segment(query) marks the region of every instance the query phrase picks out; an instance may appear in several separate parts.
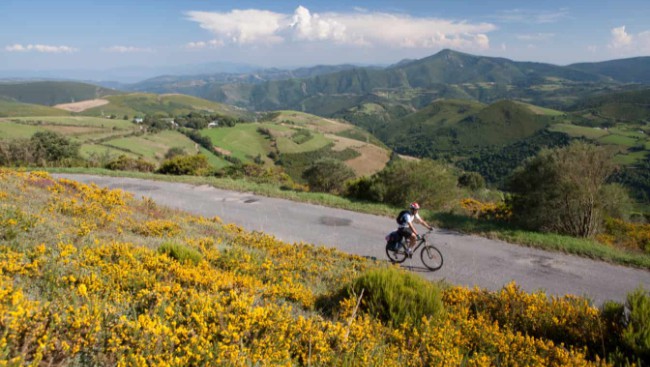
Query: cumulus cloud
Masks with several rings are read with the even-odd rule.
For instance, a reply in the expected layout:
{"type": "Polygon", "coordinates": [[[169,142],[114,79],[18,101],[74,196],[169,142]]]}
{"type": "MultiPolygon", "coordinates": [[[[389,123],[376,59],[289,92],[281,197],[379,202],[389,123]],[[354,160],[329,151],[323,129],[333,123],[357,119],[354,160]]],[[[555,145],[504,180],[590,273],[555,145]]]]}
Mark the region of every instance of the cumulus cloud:
{"type": "Polygon", "coordinates": [[[635,34],[631,34],[626,31],[626,26],[623,26],[611,29],[611,39],[608,46],[611,49],[626,53],[630,52],[641,53],[645,53],[650,52],[650,31],[646,31],[635,34]]]}
{"type": "Polygon", "coordinates": [[[114,53],[129,53],[148,52],[153,52],[153,49],[149,48],[141,48],[130,46],[111,46],[113,47],[103,48],[102,51],[114,53]]]}
{"type": "Polygon", "coordinates": [[[446,47],[473,49],[484,49],[489,47],[488,33],[497,28],[491,23],[471,23],[464,21],[456,21],[434,18],[420,18],[402,14],[380,13],[367,11],[348,13],[314,13],[300,5],[291,15],[259,10],[236,10],[226,13],[220,13],[192,11],[187,13],[188,19],[198,23],[203,28],[213,33],[216,38],[226,44],[275,44],[285,42],[329,42],[337,44],[373,47],[377,46],[411,48],[423,48],[446,47]]]}
{"type": "Polygon", "coordinates": [[[199,23],[201,27],[215,34],[221,41],[241,44],[258,43],[277,43],[283,40],[276,34],[280,29],[285,17],[283,14],[274,13],[269,11],[250,9],[248,10],[236,10],[226,13],[191,11],[187,13],[188,18],[193,21],[199,23]]]}
{"type": "Polygon", "coordinates": [[[5,46],[5,50],[9,52],[30,52],[55,53],[70,53],[78,51],[78,49],[67,46],[56,46],[37,44],[29,44],[27,45],[17,44],[5,46]]]}

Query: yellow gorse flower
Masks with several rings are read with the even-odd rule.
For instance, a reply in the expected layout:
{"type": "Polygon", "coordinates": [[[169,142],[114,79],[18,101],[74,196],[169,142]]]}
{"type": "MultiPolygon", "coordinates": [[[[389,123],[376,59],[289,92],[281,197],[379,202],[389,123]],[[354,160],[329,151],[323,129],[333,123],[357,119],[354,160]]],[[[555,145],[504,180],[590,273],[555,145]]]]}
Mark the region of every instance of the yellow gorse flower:
{"type": "Polygon", "coordinates": [[[29,218],[30,230],[14,232],[14,242],[0,241],[0,365],[33,365],[83,360],[92,365],[147,366],[230,365],[234,366],[355,365],[392,366],[490,366],[498,364],[516,366],[608,366],[604,360],[592,356],[586,348],[601,338],[600,313],[581,297],[549,299],[542,293],[526,294],[513,283],[496,292],[454,286],[442,292],[446,313],[438,319],[424,317],[418,324],[386,325],[372,315],[356,310],[357,299],[341,299],[334,315],[323,315],[316,307],[321,297],[332,294],[366,270],[383,265],[331,249],[305,244],[286,244],[269,235],[248,232],[238,226],[222,224],[219,218],[208,219],[176,212],[169,213],[150,202],[138,202],[120,190],[108,190],[67,180],[53,180],[46,172],[23,173],[0,168],[0,204],[11,206],[13,216],[0,219],[10,226],[20,226],[22,218],[29,218]],[[183,261],[181,254],[157,251],[167,241],[201,256],[200,262],[183,261]],[[557,344],[547,336],[560,331],[577,346],[557,344]],[[26,208],[17,216],[16,208],[26,208]]]}

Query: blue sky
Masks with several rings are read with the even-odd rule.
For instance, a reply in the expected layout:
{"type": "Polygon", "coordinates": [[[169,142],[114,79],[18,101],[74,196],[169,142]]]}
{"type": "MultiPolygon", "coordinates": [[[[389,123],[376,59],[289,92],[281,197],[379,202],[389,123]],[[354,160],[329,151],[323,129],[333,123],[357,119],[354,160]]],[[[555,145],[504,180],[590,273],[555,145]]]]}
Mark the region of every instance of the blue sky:
{"type": "Polygon", "coordinates": [[[95,1],[81,0],[0,0],[0,70],[103,69],[130,66],[157,66],[220,62],[233,62],[265,67],[292,67],[322,64],[391,64],[406,58],[422,58],[446,48],[478,55],[505,57],[513,60],[546,62],[560,65],[650,55],[650,0],[590,1],[539,1],[479,0],[475,1],[353,0],[304,1],[130,0],[95,1]]]}

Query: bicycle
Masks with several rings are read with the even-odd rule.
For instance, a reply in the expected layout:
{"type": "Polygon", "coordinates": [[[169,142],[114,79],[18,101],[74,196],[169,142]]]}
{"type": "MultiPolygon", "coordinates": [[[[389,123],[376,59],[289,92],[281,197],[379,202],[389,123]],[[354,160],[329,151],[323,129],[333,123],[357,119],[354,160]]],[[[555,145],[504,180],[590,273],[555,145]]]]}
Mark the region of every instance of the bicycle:
{"type": "MultiPolygon", "coordinates": [[[[443,264],[443,257],[441,253],[434,245],[427,242],[427,236],[433,231],[429,231],[424,234],[417,237],[419,241],[413,249],[412,254],[414,254],[421,247],[420,257],[424,265],[430,270],[435,271],[441,268],[443,264]]],[[[391,243],[387,241],[386,248],[386,254],[392,263],[402,263],[409,257],[407,251],[406,243],[407,239],[403,237],[398,243],[396,249],[391,249],[391,243]]]]}

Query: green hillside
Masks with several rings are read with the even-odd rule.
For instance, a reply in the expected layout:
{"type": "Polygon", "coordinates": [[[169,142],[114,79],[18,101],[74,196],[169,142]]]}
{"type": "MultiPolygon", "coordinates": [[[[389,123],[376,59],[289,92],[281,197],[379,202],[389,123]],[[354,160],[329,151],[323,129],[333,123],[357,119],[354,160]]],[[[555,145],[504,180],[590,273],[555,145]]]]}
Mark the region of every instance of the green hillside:
{"type": "Polygon", "coordinates": [[[441,157],[467,156],[485,147],[506,145],[531,136],[551,123],[551,117],[537,113],[527,105],[511,101],[501,101],[487,106],[479,103],[468,101],[443,100],[434,102],[430,106],[384,126],[378,135],[399,153],[436,158],[441,157]]]}
{"type": "Polygon", "coordinates": [[[579,63],[570,65],[568,67],[585,72],[603,75],[624,83],[637,83],[650,84],[650,57],[637,57],[631,58],[591,63],[579,63]]]}
{"type": "Polygon", "coordinates": [[[470,99],[486,103],[493,103],[502,99],[518,99],[539,105],[554,106],[564,106],[585,95],[589,95],[603,88],[620,88],[617,81],[602,75],[567,67],[540,63],[512,61],[508,59],[471,55],[450,50],[444,50],[436,54],[419,60],[403,62],[387,68],[367,67],[357,67],[302,78],[290,77],[279,80],[229,83],[222,80],[216,81],[208,77],[195,79],[191,84],[182,84],[172,81],[165,86],[156,85],[155,90],[177,91],[255,110],[269,110],[286,109],[299,110],[324,116],[333,116],[364,103],[370,102],[367,98],[378,97],[381,104],[398,102],[408,108],[420,108],[437,99],[470,99]]]}
{"type": "Polygon", "coordinates": [[[4,96],[20,102],[50,106],[58,104],[75,102],[100,98],[109,95],[113,95],[120,94],[121,92],[111,89],[89,84],[77,82],[57,81],[41,81],[37,82],[5,83],[0,83],[0,96],[4,96]]]}
{"type": "Polygon", "coordinates": [[[641,89],[643,90],[615,93],[609,93],[585,99],[574,105],[571,109],[578,115],[583,116],[586,120],[582,123],[596,125],[609,122],[645,123],[650,121],[650,89],[641,89]]]}
{"type": "Polygon", "coordinates": [[[235,107],[222,104],[195,97],[185,95],[175,94],[158,95],[145,93],[133,93],[105,97],[110,103],[83,111],[82,114],[91,116],[112,115],[120,117],[125,115],[130,116],[159,115],[174,116],[188,114],[192,112],[200,112],[214,114],[218,114],[234,118],[251,119],[253,115],[243,110],[235,107]]]}
{"type": "Polygon", "coordinates": [[[70,115],[69,112],[60,109],[34,104],[18,102],[7,97],[0,97],[0,117],[11,117],[34,116],[63,116],[70,115]]]}

